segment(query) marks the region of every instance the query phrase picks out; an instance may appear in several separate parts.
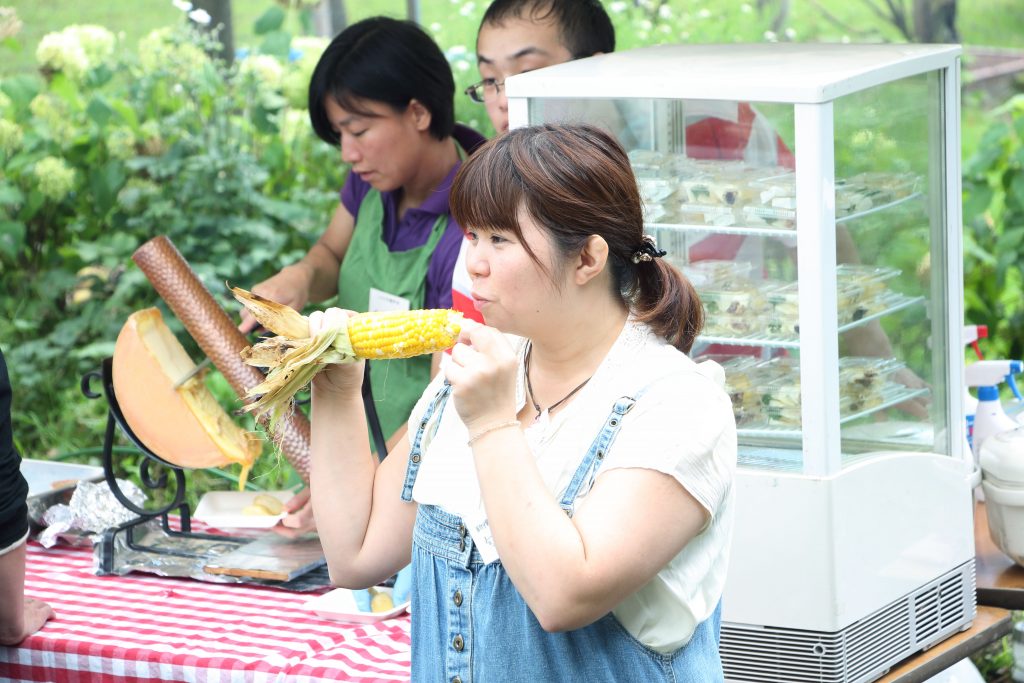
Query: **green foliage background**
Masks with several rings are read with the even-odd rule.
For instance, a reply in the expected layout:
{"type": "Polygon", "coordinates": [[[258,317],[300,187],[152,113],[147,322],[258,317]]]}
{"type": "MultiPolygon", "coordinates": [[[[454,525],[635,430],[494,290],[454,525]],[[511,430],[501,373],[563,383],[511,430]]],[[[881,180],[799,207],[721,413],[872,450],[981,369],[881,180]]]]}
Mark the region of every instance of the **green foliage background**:
{"type": "MultiPolygon", "coordinates": [[[[0,44],[0,341],[15,381],[15,432],[20,450],[28,457],[95,458],[106,414],[102,402],[83,399],[78,379],[111,353],[118,330],[128,313],[148,305],[164,306],[129,257],[138,246],[155,235],[168,235],[227,310],[236,310],[223,284],[252,285],[303,254],[324,227],[345,174],[336,152],[313,138],[303,106],[306,82],[324,41],[308,40],[310,17],[292,3],[234,2],[236,44],[251,56],[230,69],[203,56],[206,41],[170,3],[98,1],[66,12],[69,25],[109,15],[115,48],[79,76],[40,67],[35,48],[53,24],[43,3],[18,2],[26,29],[0,44]]],[[[988,357],[1024,356],[1024,320],[1018,252],[1024,239],[1023,106],[1019,96],[989,114],[976,97],[965,101],[964,226],[967,321],[989,324],[988,357]]],[[[776,3],[685,1],[605,2],[616,27],[619,50],[662,42],[740,42],[784,40],[899,40],[895,30],[871,16],[865,2],[822,3],[840,22],[796,2],[783,30],[770,30],[776,3]]],[[[446,0],[423,3],[422,23],[447,53],[459,91],[478,79],[473,48],[476,30],[486,2],[446,0]]],[[[1024,29],[1024,13],[1013,0],[994,0],[986,4],[961,3],[960,27],[966,43],[1019,45],[1024,29]]],[[[273,457],[266,457],[256,471],[256,485],[273,488],[295,482],[294,476],[273,457]]],[[[406,3],[393,0],[347,3],[352,22],[378,12],[402,17],[406,3]]],[[[456,118],[487,134],[493,133],[482,108],[459,95],[456,118]]],[[[226,406],[236,401],[225,380],[214,372],[207,381],[226,406]]],[[[229,480],[202,471],[197,489],[229,485],[229,480]]],[[[192,343],[172,314],[164,315],[185,343],[192,343]]],[[[927,263],[900,264],[909,279],[927,263]]]]}
{"type": "MultiPolygon", "coordinates": [[[[97,462],[106,416],[105,403],[83,398],[79,379],[110,354],[123,320],[134,310],[162,303],[129,257],[139,245],[156,235],[168,235],[217,299],[234,312],[223,283],[252,285],[303,254],[326,224],[345,174],[337,153],[313,138],[304,108],[304,87],[323,43],[307,39],[311,18],[293,2],[233,2],[236,44],[255,58],[229,69],[203,56],[207,43],[168,0],[94,0],[88,3],[15,0],[24,30],[0,43],[0,340],[15,382],[14,434],[23,456],[97,462]],[[41,68],[35,51],[43,36],[68,24],[103,24],[113,31],[114,49],[78,76],[41,68]]],[[[967,322],[987,324],[991,334],[984,347],[989,358],[1024,358],[1024,282],[1019,259],[1024,235],[1024,95],[1016,95],[992,110],[984,97],[968,93],[963,101],[964,283],[967,322]]],[[[662,42],[843,41],[902,40],[895,30],[878,19],[864,0],[793,3],[783,28],[770,28],[778,2],[691,0],[604,0],[616,26],[619,50],[662,42]]],[[[446,52],[460,91],[478,78],[474,53],[475,33],[487,0],[424,0],[422,22],[446,52]]],[[[961,1],[958,22],[964,44],[1023,47],[1024,9],[1020,0],[961,1]]],[[[297,483],[296,475],[267,448],[254,473],[253,486],[277,489],[297,483]]],[[[233,471],[206,470],[188,473],[190,503],[203,491],[235,485],[233,471]]],[[[347,1],[350,22],[376,14],[404,16],[404,0],[347,1]]],[[[1005,675],[1012,661],[1007,639],[975,662],[990,681],[1005,675]]],[[[456,117],[487,135],[493,134],[483,109],[458,96],[456,117]]],[[[224,406],[236,405],[234,393],[217,372],[206,380],[224,406]]],[[[137,453],[119,446],[117,466],[122,477],[137,472],[137,453]]],[[[911,260],[899,264],[909,284],[928,264],[911,260]]],[[[195,357],[200,356],[174,316],[164,316],[195,357]]]]}

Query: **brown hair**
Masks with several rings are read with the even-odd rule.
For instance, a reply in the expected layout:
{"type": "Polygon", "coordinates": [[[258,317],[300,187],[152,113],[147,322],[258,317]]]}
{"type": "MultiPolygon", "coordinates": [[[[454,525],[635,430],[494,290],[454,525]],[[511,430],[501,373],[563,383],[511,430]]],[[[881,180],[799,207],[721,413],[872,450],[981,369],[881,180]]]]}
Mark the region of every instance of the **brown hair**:
{"type": "MultiPolygon", "coordinates": [[[[592,234],[602,237],[609,246],[609,266],[615,290],[633,314],[680,350],[688,352],[703,326],[704,313],[695,289],[680,271],[660,258],[635,263],[633,257],[644,245],[642,206],[637,185],[626,154],[611,135],[592,125],[544,125],[515,129],[483,145],[460,168],[454,180],[450,197],[452,217],[466,229],[481,228],[513,233],[521,242],[523,236],[516,217],[521,208],[547,232],[563,263],[575,257],[592,234]]],[[[543,268],[535,253],[523,242],[531,258],[543,268]]]]}

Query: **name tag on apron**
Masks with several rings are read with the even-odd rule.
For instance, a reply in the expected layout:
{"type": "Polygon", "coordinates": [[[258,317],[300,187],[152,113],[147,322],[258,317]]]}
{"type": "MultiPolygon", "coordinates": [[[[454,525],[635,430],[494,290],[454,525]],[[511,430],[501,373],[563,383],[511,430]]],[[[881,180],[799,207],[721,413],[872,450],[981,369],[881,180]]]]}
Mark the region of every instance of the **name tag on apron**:
{"type": "Polygon", "coordinates": [[[410,311],[410,302],[408,299],[371,287],[369,293],[368,311],[373,312],[398,311],[410,311]]]}

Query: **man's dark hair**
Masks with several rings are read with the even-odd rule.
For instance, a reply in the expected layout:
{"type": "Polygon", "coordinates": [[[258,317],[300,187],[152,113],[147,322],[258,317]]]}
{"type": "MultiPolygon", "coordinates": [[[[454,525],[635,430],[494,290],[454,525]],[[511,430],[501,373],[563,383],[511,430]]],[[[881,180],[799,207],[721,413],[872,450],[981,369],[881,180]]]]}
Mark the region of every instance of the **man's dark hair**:
{"type": "Polygon", "coordinates": [[[397,112],[403,112],[414,98],[431,112],[430,134],[441,141],[451,135],[454,129],[454,81],[449,64],[440,49],[427,33],[414,23],[383,17],[372,17],[351,25],[333,39],[318,61],[310,81],[308,103],[311,122],[318,137],[333,145],[339,144],[339,135],[333,129],[325,111],[325,100],[331,98],[347,111],[367,116],[372,114],[360,105],[360,99],[388,104],[397,112]]]}
{"type": "Polygon", "coordinates": [[[614,52],[615,44],[614,28],[608,15],[599,0],[495,0],[487,9],[481,22],[481,27],[489,24],[498,26],[508,19],[526,19],[538,23],[555,22],[558,27],[562,42],[575,60],[597,54],[614,52]]]}

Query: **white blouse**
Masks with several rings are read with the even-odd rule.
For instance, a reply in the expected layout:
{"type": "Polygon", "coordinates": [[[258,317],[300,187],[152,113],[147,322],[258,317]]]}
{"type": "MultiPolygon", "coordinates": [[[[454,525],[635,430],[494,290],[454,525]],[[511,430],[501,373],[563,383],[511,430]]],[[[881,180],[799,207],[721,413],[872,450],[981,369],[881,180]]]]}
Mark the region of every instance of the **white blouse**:
{"type": "MultiPolygon", "coordinates": [[[[713,361],[698,364],[654,334],[647,325],[630,318],[595,374],[571,402],[549,419],[547,412],[524,432],[546,485],[558,501],[618,398],[641,395],[623,423],[596,476],[617,468],[649,468],[672,476],[710,513],[706,527],[647,584],[612,610],[626,629],[644,645],[661,652],[671,652],[689,641],[697,625],[713,614],[725,584],[734,510],[733,485],[737,452],[736,431],[731,403],[723,387],[725,374],[713,361]]],[[[419,503],[434,505],[463,518],[485,563],[499,559],[487,522],[466,429],[450,400],[439,421],[432,419],[412,497],[419,503]]],[[[443,384],[443,373],[439,373],[414,408],[409,423],[410,442],[428,405],[443,384]]],[[[525,404],[524,359],[525,339],[508,336],[518,350],[520,363],[516,397],[518,410],[525,404]]]]}

